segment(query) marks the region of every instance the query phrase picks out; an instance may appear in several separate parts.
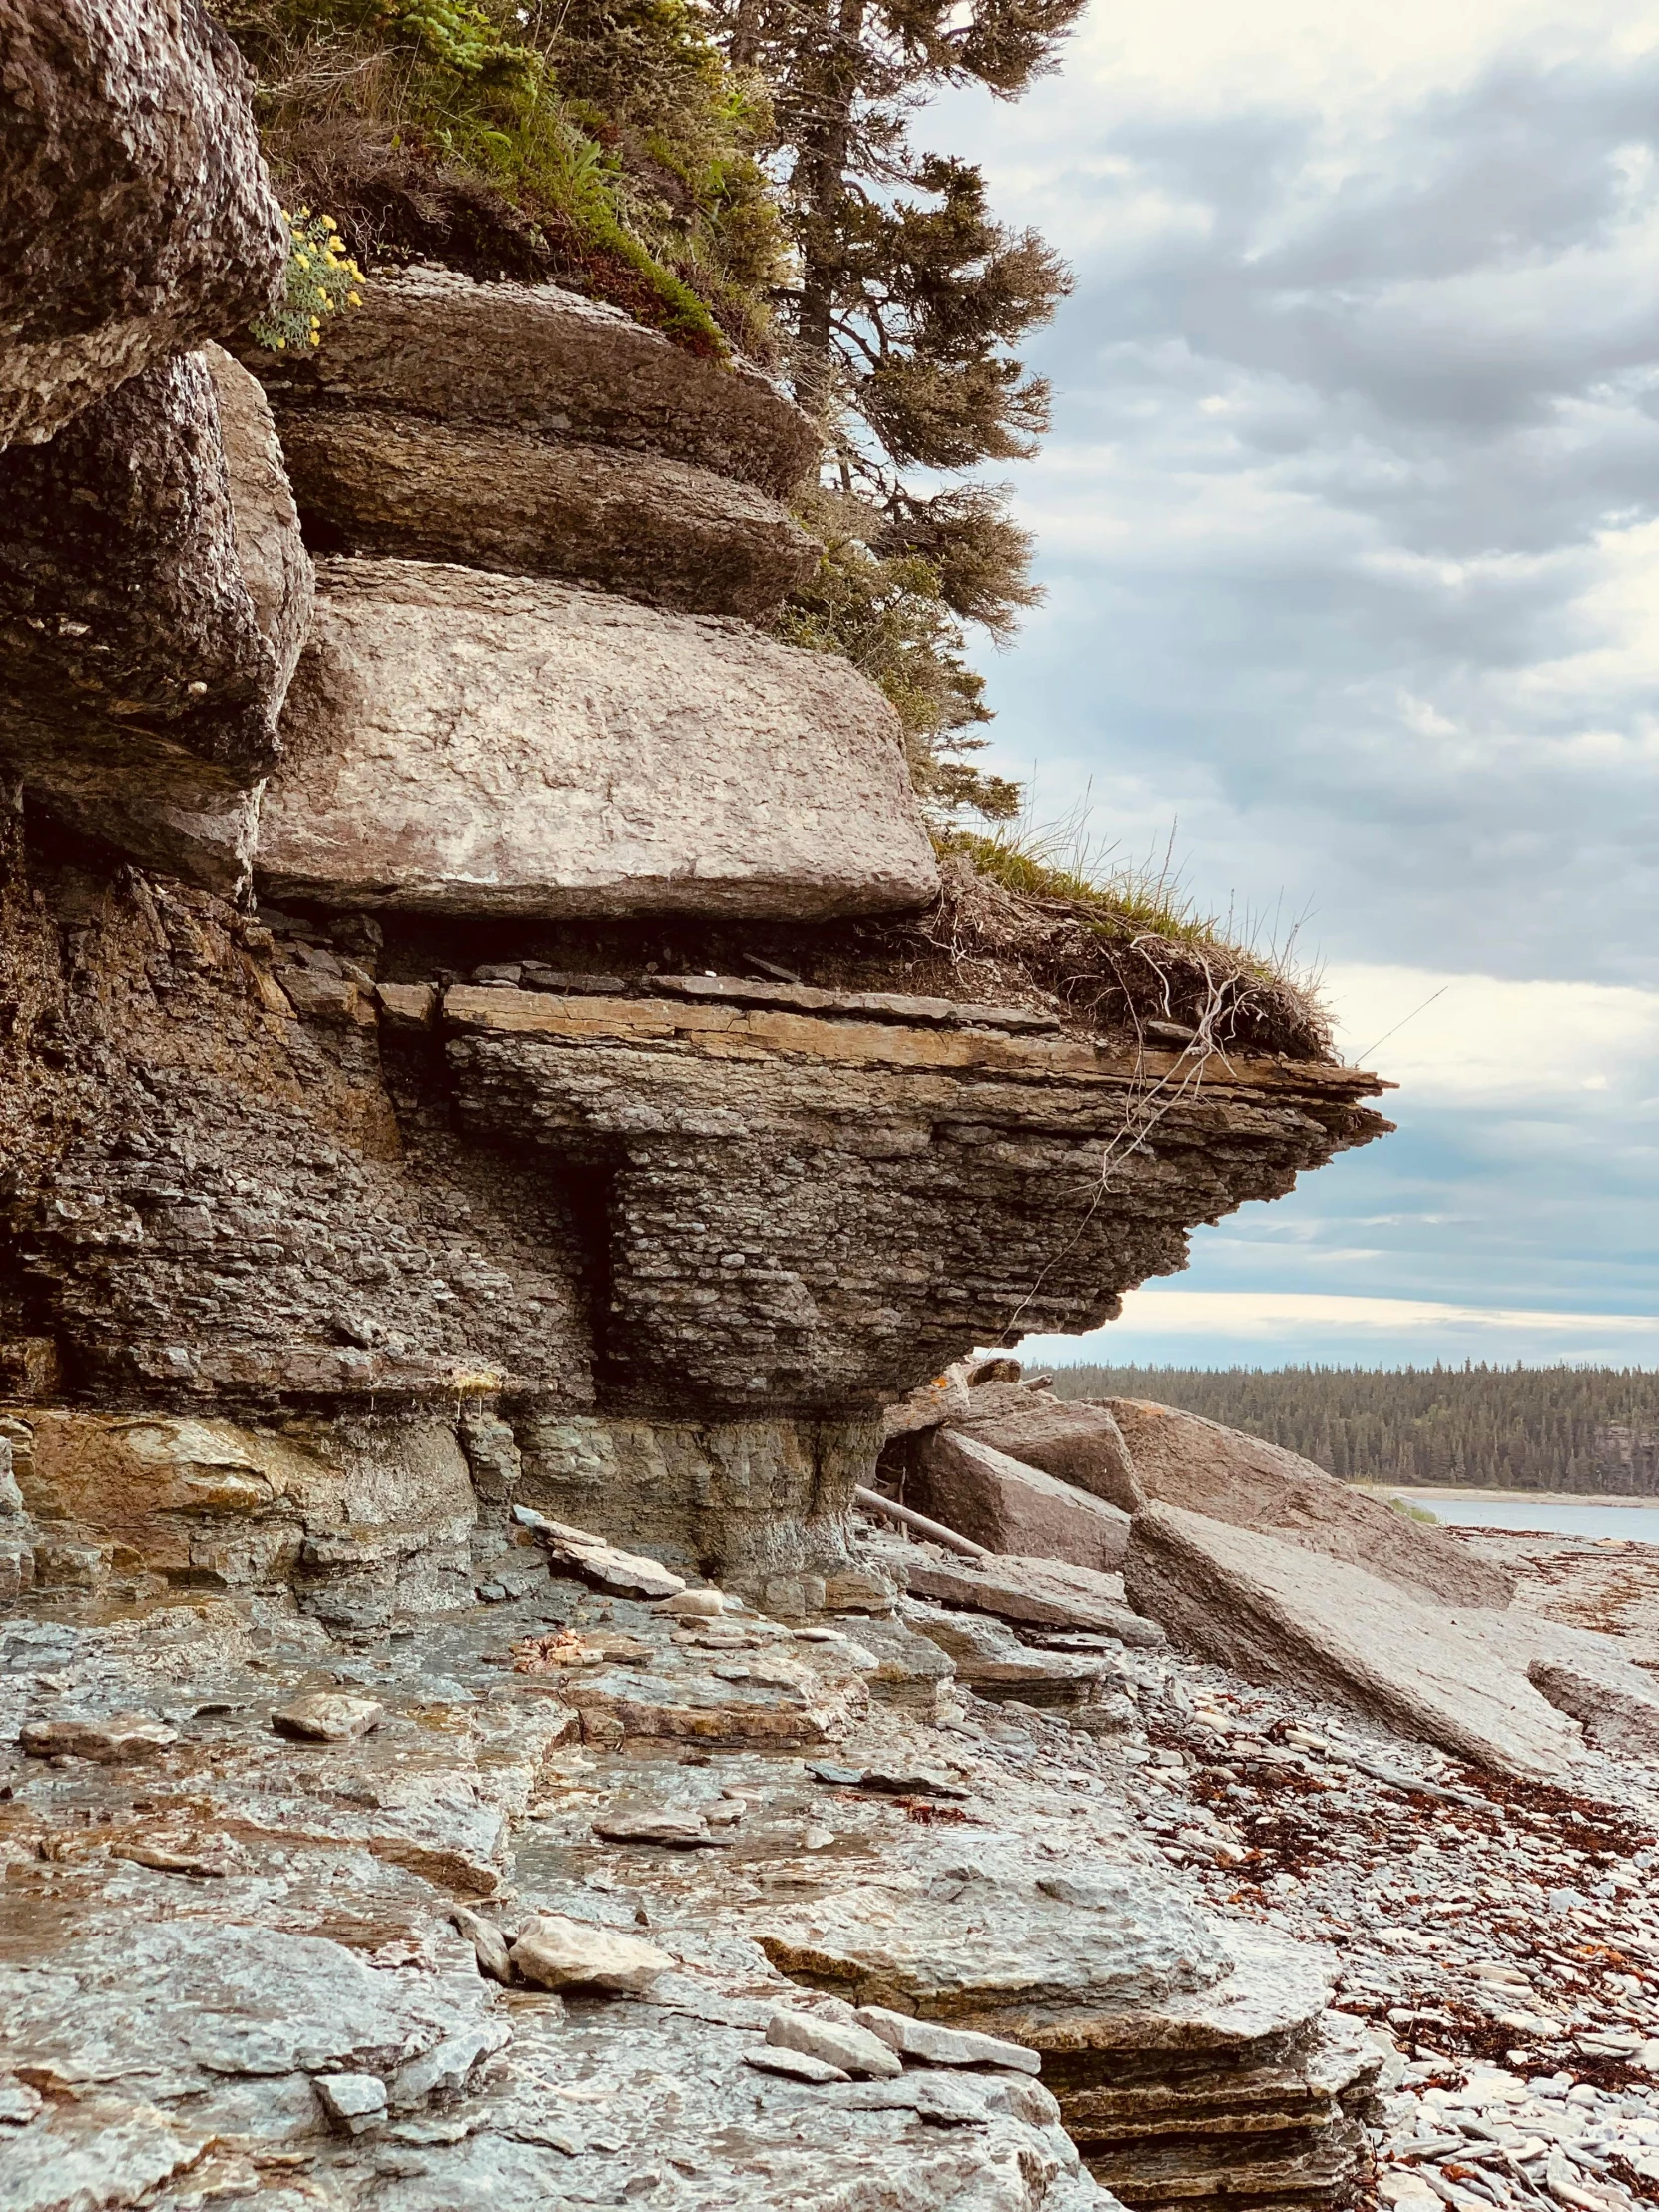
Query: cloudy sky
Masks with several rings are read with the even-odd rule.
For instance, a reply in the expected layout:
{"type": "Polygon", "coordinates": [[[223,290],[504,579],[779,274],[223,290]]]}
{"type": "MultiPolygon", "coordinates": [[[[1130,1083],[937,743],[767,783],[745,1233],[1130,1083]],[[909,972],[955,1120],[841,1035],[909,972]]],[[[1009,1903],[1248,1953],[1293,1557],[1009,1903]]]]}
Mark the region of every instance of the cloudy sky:
{"type": "Polygon", "coordinates": [[[1190,1272],[1131,1298],[1124,1322],[1086,1342],[1095,1356],[1200,1362],[1607,1359],[1659,1367],[1659,9],[1594,0],[1099,0],[1057,76],[1012,110],[962,96],[934,116],[933,141],[983,161],[1006,220],[1035,223],[1073,262],[1078,288],[1031,354],[1057,387],[1056,433],[1016,486],[1050,596],[1012,653],[990,659],[998,764],[1032,782],[1039,818],[1088,802],[1090,831],[1134,860],[1173,844],[1191,893],[1317,960],[1345,1049],[1394,1078],[1398,1135],[1310,1177],[1295,1196],[1198,1233],[1190,1272]]]}

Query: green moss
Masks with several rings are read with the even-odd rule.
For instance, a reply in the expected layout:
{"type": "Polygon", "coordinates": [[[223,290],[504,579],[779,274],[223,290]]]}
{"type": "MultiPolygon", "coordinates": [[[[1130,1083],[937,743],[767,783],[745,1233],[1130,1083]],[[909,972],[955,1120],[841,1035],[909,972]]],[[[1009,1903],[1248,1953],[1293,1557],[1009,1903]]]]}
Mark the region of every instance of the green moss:
{"type": "Polygon", "coordinates": [[[783,266],[780,224],[754,150],[768,117],[764,94],[726,64],[688,0],[561,0],[557,6],[501,0],[226,0],[224,19],[258,75],[257,105],[268,154],[289,198],[335,214],[357,258],[417,254],[486,277],[554,278],[613,301],[702,354],[723,358],[735,344],[764,355],[773,343],[768,298],[783,266]]]}

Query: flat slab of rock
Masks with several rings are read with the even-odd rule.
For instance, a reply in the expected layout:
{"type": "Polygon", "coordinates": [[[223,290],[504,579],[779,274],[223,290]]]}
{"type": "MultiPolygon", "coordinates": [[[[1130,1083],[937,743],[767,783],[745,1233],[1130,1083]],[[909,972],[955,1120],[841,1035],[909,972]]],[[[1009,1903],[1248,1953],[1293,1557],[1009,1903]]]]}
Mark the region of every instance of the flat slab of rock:
{"type": "Polygon", "coordinates": [[[0,131],[0,206],[9,248],[0,281],[0,443],[47,440],[91,402],[141,370],[238,328],[279,296],[287,259],[287,235],[264,164],[249,104],[249,75],[236,49],[203,8],[170,0],[7,0],[0,37],[6,53],[6,93],[0,131]]]}
{"type": "Polygon", "coordinates": [[[1625,1639],[1561,1623],[1519,1608],[1458,1612],[1459,1627],[1480,1635],[1503,1664],[1519,1669],[1550,1704],[1581,1724],[1587,1741],[1598,1749],[1646,1760],[1659,1759],[1659,1683],[1650,1669],[1631,1660],[1625,1639]]]}
{"type": "Polygon", "coordinates": [[[882,1020],[918,1026],[980,1027],[1022,1034],[1058,1034],[1063,1026],[1057,1017],[1021,1008],[899,992],[835,990],[803,984],[768,982],[717,974],[651,976],[646,987],[655,995],[698,1001],[790,1010],[857,1020],[882,1020]]]}
{"type": "Polygon", "coordinates": [[[728,1846],[732,1839],[712,1832],[702,1813],[686,1808],[624,1805],[612,1807],[594,1818],[593,1833],[605,1841],[651,1844],[682,1849],[728,1846]]]}
{"type": "Polygon", "coordinates": [[[375,278],[372,311],[340,319],[317,358],[243,351],[283,412],[305,406],[398,412],[440,424],[504,425],[532,435],[646,450],[747,482],[781,497],[791,493],[818,459],[822,433],[781,388],[754,368],[699,358],[613,308],[550,285],[479,283],[456,272],[420,267],[375,278]]]}
{"type": "Polygon", "coordinates": [[[993,1552],[1042,1557],[1101,1572],[1116,1571],[1128,1547],[1130,1515],[1103,1499],[1014,1458],[972,1434],[949,1425],[932,1428],[911,1447],[904,1485],[905,1503],[993,1552]]]}
{"type": "Polygon", "coordinates": [[[649,1556],[626,1552],[587,1531],[547,1519],[530,1507],[514,1506],[514,1519],[533,1533],[560,1567],[575,1573],[595,1587],[617,1595],[651,1600],[671,1598],[686,1590],[685,1580],[649,1556]]]}
{"type": "Polygon", "coordinates": [[[781,2009],[773,2013],[767,2032],[767,2046],[803,2052],[853,2077],[891,2079],[902,2072],[902,2059],[888,2042],[862,2026],[837,2024],[809,2013],[781,2009]]]}
{"type": "Polygon", "coordinates": [[[1116,1577],[1046,1559],[1001,1555],[974,1562],[926,1556],[919,1547],[908,1547],[903,1555],[911,1593],[952,1605],[967,1606],[1022,1625],[1101,1631],[1130,1646],[1144,1648],[1162,1643],[1165,1637],[1156,1622],[1134,1611],[1123,1601],[1122,1584],[1116,1577]]]}
{"type": "Polygon", "coordinates": [[[1015,1699],[1039,1707],[1078,1707],[1096,1695],[1102,1671],[1098,1656],[1036,1650],[1025,1644],[1001,1620],[970,1612],[952,1612],[934,1607],[913,1606],[906,1616],[918,1631],[954,1660],[958,1678],[980,1696],[995,1700],[1015,1699]]]}
{"type": "Polygon", "coordinates": [[[564,1699],[581,1714],[584,1739],[606,1744],[632,1739],[686,1739],[704,1743],[805,1745],[824,1741],[833,1721],[844,1716],[844,1703],[804,1679],[787,1683],[780,1668],[765,1683],[753,1680],[747,1670],[733,1669],[730,1681],[714,1673],[665,1675],[627,1667],[575,1675],[561,1686],[564,1699]]]}
{"type": "Polygon", "coordinates": [[[121,1764],[147,1759],[178,1742],[178,1732],[153,1714],[126,1712],[95,1718],[66,1717],[26,1722],[19,1733],[23,1752],[36,1757],[72,1756],[104,1764],[121,1764]]]}
{"type": "MultiPolygon", "coordinates": [[[[1010,2008],[1081,2007],[1081,2028],[1103,2014],[1141,2014],[1217,1991],[1233,1978],[1235,1962],[1225,1925],[1205,1918],[1162,1870],[1085,1852],[1045,1873],[1025,1854],[980,1833],[970,1854],[961,1844],[907,1857],[906,1866],[806,1903],[757,1912],[748,1926],[775,1965],[855,2002],[948,2024],[976,2025],[1010,2008]]],[[[1325,1983],[1316,1975],[1291,2006],[1291,2018],[1312,2017],[1323,2005],[1325,1983]]]]}
{"type": "Polygon", "coordinates": [[[1475,1555],[1450,1532],[1411,1521],[1381,1499],[1355,1489],[1291,1452],[1185,1411],[1146,1401],[1115,1398],[1105,1402],[1129,1446],[1139,1479],[1149,1499],[1220,1522],[1251,1529],[1364,1569],[1427,1601],[1452,1606],[1505,1606],[1513,1596],[1513,1581],[1500,1567],[1475,1555]]]}
{"type": "Polygon", "coordinates": [[[1396,1584],[1300,1545],[1158,1504],[1136,1518],[1124,1579],[1132,1601],[1162,1623],[1177,1644],[1254,1679],[1295,1687],[1352,1707],[1496,1772],[1534,1779],[1558,1779],[1581,1747],[1580,1733],[1526,1678],[1530,1650],[1523,1641],[1506,1664],[1492,1628],[1504,1616],[1471,1608],[1467,1617],[1414,1600],[1396,1584]]]}
{"type": "Polygon", "coordinates": [[[761,619],[811,576],[822,550],[779,501],[750,484],[653,454],[530,436],[511,429],[442,423],[380,411],[288,410],[282,416],[283,452],[311,541],[338,552],[396,555],[525,575],[587,580],[618,593],[682,611],[761,619]]]}
{"type": "Polygon", "coordinates": [[[955,2066],[995,2066],[1032,2074],[1041,2073],[1041,2054],[1003,2039],[951,2028],[874,2005],[858,2010],[859,2023],[901,2055],[929,2064],[955,2066]]]}
{"type": "Polygon", "coordinates": [[[564,917],[672,913],[803,919],[916,908],[934,895],[937,868],[904,770],[891,707],[842,659],[787,648],[741,625],[672,614],[548,582],[407,562],[338,559],[320,564],[316,630],[294,681],[282,727],[289,755],[265,796],[257,866],[272,895],[314,897],[349,906],[564,917]]]}
{"type": "Polygon", "coordinates": [[[743,2062],[757,2070],[815,2085],[848,2081],[851,2077],[846,2070],[807,2051],[770,2043],[743,2053],[743,2062]]]}
{"type": "Polygon", "coordinates": [[[271,1715],[274,1732],[292,1740],[328,1743],[355,1741],[378,1727],[384,1718],[384,1707],[375,1700],[338,1692],[318,1692],[299,1698],[271,1715]]]}
{"type": "Polygon", "coordinates": [[[388,2099],[385,2084],[378,2076],[367,2074],[318,2075],[315,2082],[317,2096],[330,2120],[341,2133],[354,2137],[383,2122],[388,2117],[388,2099]]]}

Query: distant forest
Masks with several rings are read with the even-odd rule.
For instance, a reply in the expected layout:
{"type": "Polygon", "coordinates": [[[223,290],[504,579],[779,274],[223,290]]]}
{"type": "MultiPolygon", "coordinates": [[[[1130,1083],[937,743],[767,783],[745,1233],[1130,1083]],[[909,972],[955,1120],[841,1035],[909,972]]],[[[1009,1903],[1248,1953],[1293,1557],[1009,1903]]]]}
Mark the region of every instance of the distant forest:
{"type": "Polygon", "coordinates": [[[1388,1371],[1325,1368],[1199,1370],[1081,1365],[1053,1370],[1055,1390],[1060,1397],[1139,1397],[1173,1405],[1283,1446],[1346,1479],[1649,1496],[1659,1493],[1659,1374],[1629,1369],[1459,1367],[1388,1371]]]}

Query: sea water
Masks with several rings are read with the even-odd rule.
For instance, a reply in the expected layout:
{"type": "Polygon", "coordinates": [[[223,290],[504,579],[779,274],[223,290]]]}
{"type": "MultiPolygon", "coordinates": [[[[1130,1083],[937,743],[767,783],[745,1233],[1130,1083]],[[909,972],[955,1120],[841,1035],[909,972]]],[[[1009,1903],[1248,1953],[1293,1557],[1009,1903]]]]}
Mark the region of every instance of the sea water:
{"type": "Polygon", "coordinates": [[[1444,1524],[1522,1530],[1659,1543],[1659,1500],[1617,1497],[1564,1500],[1553,1496],[1531,1498],[1470,1494],[1415,1487],[1395,1492],[1430,1511],[1444,1524]]]}

